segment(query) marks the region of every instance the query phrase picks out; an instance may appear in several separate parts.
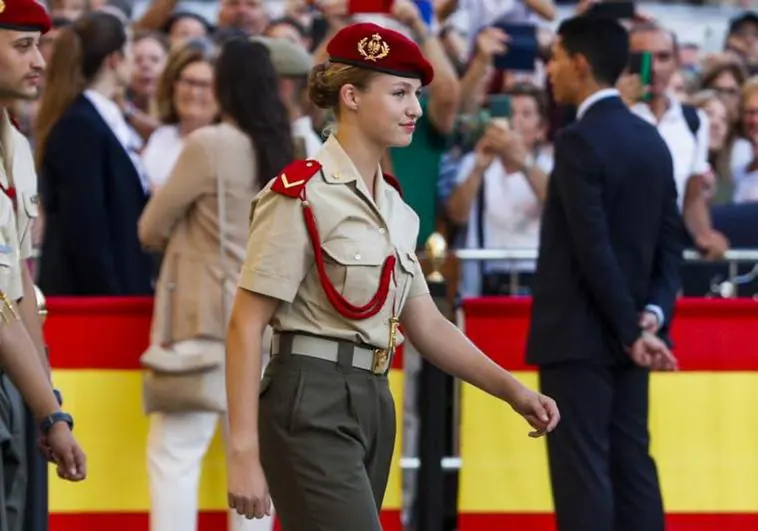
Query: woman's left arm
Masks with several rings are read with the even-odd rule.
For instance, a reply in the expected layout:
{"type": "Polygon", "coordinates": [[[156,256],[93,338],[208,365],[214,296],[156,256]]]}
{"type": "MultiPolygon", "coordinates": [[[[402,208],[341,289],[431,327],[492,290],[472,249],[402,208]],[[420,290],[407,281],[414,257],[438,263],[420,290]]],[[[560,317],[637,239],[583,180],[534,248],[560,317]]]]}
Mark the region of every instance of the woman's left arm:
{"type": "Polygon", "coordinates": [[[209,151],[205,144],[208,131],[201,131],[202,136],[194,134],[186,138],[178,159],[165,183],[156,191],[148,202],[139,220],[139,239],[145,247],[160,251],[165,248],[176,225],[185,215],[195,201],[202,195],[213,191],[214,175],[209,151]]]}
{"type": "Polygon", "coordinates": [[[527,388],[510,373],[493,362],[467,338],[458,328],[440,313],[429,293],[408,299],[401,315],[401,323],[405,334],[426,360],[443,370],[508,403],[513,409],[524,417],[535,430],[529,434],[533,437],[539,437],[553,430],[559,422],[560,416],[555,402],[551,399],[527,388]]]}

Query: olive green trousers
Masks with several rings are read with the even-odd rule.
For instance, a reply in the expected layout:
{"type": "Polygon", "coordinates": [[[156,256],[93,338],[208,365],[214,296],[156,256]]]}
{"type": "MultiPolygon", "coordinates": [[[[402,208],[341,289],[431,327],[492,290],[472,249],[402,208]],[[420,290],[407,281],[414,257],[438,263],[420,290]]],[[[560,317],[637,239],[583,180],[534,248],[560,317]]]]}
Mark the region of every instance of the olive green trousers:
{"type": "Polygon", "coordinates": [[[4,373],[0,373],[0,531],[22,531],[26,515],[28,476],[28,468],[26,448],[26,434],[24,405],[20,394],[4,373]]]}
{"type": "Polygon", "coordinates": [[[386,375],[375,375],[351,366],[351,359],[342,355],[337,363],[296,355],[281,354],[273,357],[265,372],[260,388],[259,433],[261,461],[276,510],[284,531],[381,531],[379,514],[388,480],[395,439],[396,423],[394,403],[386,375]]]}

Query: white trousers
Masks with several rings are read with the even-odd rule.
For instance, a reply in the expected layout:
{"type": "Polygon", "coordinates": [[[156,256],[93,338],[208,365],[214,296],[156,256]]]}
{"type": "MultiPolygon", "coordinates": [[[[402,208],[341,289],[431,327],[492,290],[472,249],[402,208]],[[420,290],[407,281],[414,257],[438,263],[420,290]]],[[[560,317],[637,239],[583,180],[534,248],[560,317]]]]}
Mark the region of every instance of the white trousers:
{"type": "MultiPolygon", "coordinates": [[[[198,509],[198,495],[202,463],[215,434],[217,427],[221,427],[224,443],[228,440],[226,415],[210,412],[191,412],[187,413],[155,413],[150,415],[147,454],[151,506],[150,513],[150,531],[197,531],[198,509]]],[[[229,531],[273,531],[273,517],[249,520],[230,510],[229,531]]],[[[174,347],[179,349],[182,344],[178,343],[174,347]]]]}

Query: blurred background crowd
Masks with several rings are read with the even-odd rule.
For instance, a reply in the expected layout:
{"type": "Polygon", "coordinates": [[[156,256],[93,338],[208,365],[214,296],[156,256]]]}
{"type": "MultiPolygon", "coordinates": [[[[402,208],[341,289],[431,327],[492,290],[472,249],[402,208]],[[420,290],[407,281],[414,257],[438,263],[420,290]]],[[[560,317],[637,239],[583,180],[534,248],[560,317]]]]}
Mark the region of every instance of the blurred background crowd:
{"type": "MultiPolygon", "coordinates": [[[[564,4],[546,0],[241,0],[180,2],[176,0],[48,0],[55,27],[40,43],[48,65],[42,99],[16,104],[13,119],[35,146],[44,210],[35,238],[40,250],[41,286],[47,294],[129,295],[152,292],[157,267],[144,266],[135,223],[144,205],[141,197],[123,206],[124,230],[133,230],[132,242],[100,242],[133,266],[99,283],[90,278],[50,279],[44,270],[61,269],[66,254],[77,253],[81,234],[60,230],[68,216],[81,216],[81,212],[56,212],[58,188],[55,175],[76,175],[82,196],[101,203],[92,190],[100,178],[91,172],[129,174],[143,185],[145,201],[173,181],[185,189],[184,205],[188,208],[203,186],[189,193],[201,163],[189,155],[178,165],[185,140],[195,131],[224,121],[262,123],[257,142],[251,127],[241,129],[253,143],[253,151],[238,155],[258,169],[263,158],[267,169],[244,198],[255,192],[289,159],[315,155],[331,118],[308,101],[307,78],[312,65],[323,60],[330,35],[351,21],[368,20],[397,29],[419,40],[437,75],[422,97],[424,113],[410,148],[388,152],[383,166],[402,182],[406,199],[421,217],[420,248],[434,230],[441,232],[452,247],[537,250],[541,207],[553,161],[551,141],[559,128],[572,120],[572,110],[554,106],[544,73],[555,26],[566,16],[599,8],[593,0],[564,4]],[[276,95],[248,92],[249,110],[221,108],[213,84],[232,84],[231,79],[216,79],[216,61],[220,44],[238,35],[258,39],[267,47],[276,78],[276,95]],[[88,130],[86,142],[75,139],[82,127],[66,108],[76,94],[88,94],[128,158],[103,160],[97,169],[90,159],[97,135],[88,130]],[[128,45],[116,51],[96,29],[70,31],[91,10],[110,13],[128,27],[128,45]],[[265,140],[271,109],[256,111],[254,103],[272,97],[282,103],[291,127],[292,149],[265,140]],[[79,80],[70,73],[76,49],[107,60],[105,77],[97,64],[79,80]],[[45,222],[47,210],[53,210],[54,228],[45,222]],[[80,36],[80,43],[65,37],[67,30],[80,36]]],[[[651,62],[646,97],[639,94],[639,76],[625,76],[619,87],[635,113],[656,124],[672,151],[682,211],[694,247],[715,260],[732,247],[758,247],[758,238],[747,228],[758,221],[754,210],[743,205],[758,202],[756,151],[758,139],[758,69],[758,15],[747,1],[681,4],[616,4],[609,14],[624,19],[631,31],[632,52],[648,52],[651,62]]],[[[533,261],[507,261],[471,262],[451,270],[462,295],[528,293],[533,261]]],[[[711,276],[684,287],[701,296],[712,287],[711,276]]],[[[90,226],[115,223],[105,211],[90,214],[90,226]]],[[[95,265],[98,257],[81,257],[84,271],[95,265]]],[[[248,90],[266,91],[262,84],[248,90]]]]}
{"type": "MultiPolygon", "coordinates": [[[[545,72],[556,25],[565,17],[594,10],[622,19],[629,28],[633,62],[617,87],[634,113],[656,125],[670,149],[688,241],[710,264],[692,267],[685,279],[684,294],[700,296],[713,292],[714,279],[726,276],[719,262],[731,249],[758,249],[758,10],[758,2],[729,0],[680,3],[581,2],[556,4],[551,0],[159,0],[47,0],[55,25],[39,44],[47,66],[37,65],[42,97],[12,104],[12,119],[34,146],[42,204],[34,238],[38,251],[36,281],[46,296],[105,296],[156,295],[152,342],[224,336],[223,292],[231,296],[245,253],[250,203],[256,193],[292,160],[316,155],[333,119],[308,99],[308,77],[313,65],[323,61],[330,36],[352,21],[371,21],[400,31],[416,40],[435,69],[434,81],[420,94],[423,111],[410,147],[386,152],[382,168],[400,179],[405,199],[420,216],[419,250],[438,231],[452,248],[537,251],[542,208],[553,163],[552,143],[560,128],[573,121],[576,110],[554,104],[545,72]]],[[[148,446],[154,529],[189,530],[195,528],[194,500],[202,460],[216,429],[218,415],[202,414],[183,419],[152,415],[148,446]]],[[[447,262],[445,274],[453,296],[526,295],[533,280],[534,259],[447,262]]],[[[413,404],[406,403],[404,455],[415,455],[413,404]]],[[[408,345],[404,364],[407,374],[418,373],[420,362],[408,345]]],[[[406,402],[413,402],[413,377],[406,380],[406,402]]]]}

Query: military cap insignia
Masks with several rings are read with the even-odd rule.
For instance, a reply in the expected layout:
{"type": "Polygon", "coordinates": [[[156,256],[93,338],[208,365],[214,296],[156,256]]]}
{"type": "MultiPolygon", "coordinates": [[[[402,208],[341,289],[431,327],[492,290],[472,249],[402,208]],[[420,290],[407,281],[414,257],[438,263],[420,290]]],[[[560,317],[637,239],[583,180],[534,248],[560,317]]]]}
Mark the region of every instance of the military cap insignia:
{"type": "Polygon", "coordinates": [[[390,52],[390,47],[377,32],[370,37],[372,38],[365,37],[358,42],[358,51],[365,60],[376,62],[388,56],[390,52]]]}
{"type": "Polygon", "coordinates": [[[288,165],[276,178],[271,189],[275,192],[293,198],[299,198],[305,186],[310,179],[321,170],[322,166],[318,161],[307,159],[309,160],[297,160],[288,165]]]}
{"type": "Polygon", "coordinates": [[[0,13],[2,13],[5,11],[6,5],[4,1],[2,0],[0,0],[0,13]]]}

